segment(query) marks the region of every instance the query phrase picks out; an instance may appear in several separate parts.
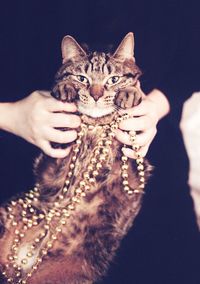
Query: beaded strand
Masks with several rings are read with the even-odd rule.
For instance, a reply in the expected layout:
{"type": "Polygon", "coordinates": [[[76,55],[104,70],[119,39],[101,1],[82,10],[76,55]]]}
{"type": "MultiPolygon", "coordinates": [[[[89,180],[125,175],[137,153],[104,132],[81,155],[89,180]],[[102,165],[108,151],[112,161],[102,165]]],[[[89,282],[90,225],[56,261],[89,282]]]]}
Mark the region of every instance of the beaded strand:
{"type": "MultiPolygon", "coordinates": [[[[76,208],[76,207],[87,194],[95,185],[97,176],[99,175],[99,171],[102,167],[108,156],[115,133],[114,133],[121,121],[130,117],[126,114],[116,118],[111,124],[94,126],[81,123],[81,129],[78,135],[69,166],[69,168],[64,185],[53,206],[46,214],[41,213],[37,214],[36,210],[34,209],[33,202],[37,202],[40,195],[39,185],[36,185],[33,190],[29,191],[24,198],[21,198],[16,201],[11,201],[11,204],[7,208],[13,227],[16,227],[18,224],[13,213],[14,207],[18,206],[22,207],[21,218],[23,225],[21,230],[15,229],[15,237],[11,248],[11,252],[8,256],[8,262],[4,271],[3,274],[7,279],[7,283],[26,284],[28,280],[37,269],[57,239],[68,219],[76,208]],[[75,189],[73,197],[71,197],[67,205],[62,209],[60,205],[62,200],[64,200],[70,186],[76,164],[77,157],[82,143],[82,138],[88,133],[86,132],[96,130],[102,130],[103,131],[92,153],[89,165],[83,175],[79,184],[75,189]],[[43,228],[38,236],[35,238],[27,252],[26,257],[21,260],[21,265],[17,264],[19,249],[22,242],[28,231],[34,226],[38,226],[42,220],[44,223],[43,228]],[[34,264],[28,273],[24,277],[22,274],[23,266],[27,265],[31,257],[33,257],[38,246],[43,246],[39,251],[34,264]],[[59,218],[57,225],[53,233],[49,233],[51,223],[54,218],[59,218]],[[14,277],[9,276],[7,271],[11,266],[14,271],[14,277]],[[48,234],[50,235],[44,246],[41,245],[42,242],[48,234]],[[17,278],[17,282],[13,281],[17,278]]],[[[129,131],[129,136],[132,144],[132,148],[136,156],[136,161],[139,179],[140,180],[139,187],[133,190],[129,185],[128,178],[128,159],[123,153],[121,159],[122,163],[121,168],[121,173],[123,189],[128,195],[144,193],[145,182],[144,161],[139,151],[139,147],[136,142],[136,132],[132,131],[129,131]]],[[[128,146],[124,145],[125,149],[128,146]]]]}

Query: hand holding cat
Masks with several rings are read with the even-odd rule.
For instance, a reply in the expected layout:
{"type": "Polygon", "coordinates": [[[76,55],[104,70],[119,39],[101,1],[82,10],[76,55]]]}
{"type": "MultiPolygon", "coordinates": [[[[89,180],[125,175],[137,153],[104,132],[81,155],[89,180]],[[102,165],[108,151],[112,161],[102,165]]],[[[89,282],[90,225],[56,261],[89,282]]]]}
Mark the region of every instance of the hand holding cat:
{"type": "Polygon", "coordinates": [[[35,91],[24,99],[13,103],[6,103],[0,104],[1,114],[1,119],[5,120],[0,122],[0,128],[10,132],[21,137],[40,148],[48,155],[55,158],[62,158],[68,155],[70,150],[69,148],[65,149],[56,149],[52,148],[49,141],[57,143],[68,143],[74,141],[78,135],[74,129],[77,128],[80,124],[80,118],[72,113],[76,111],[76,105],[58,101],[51,96],[49,92],[43,91],[35,91]],[[57,127],[68,127],[73,129],[65,132],[55,129],[57,127]],[[63,111],[67,112],[69,113],[57,113],[63,111]]]}
{"type": "MultiPolygon", "coordinates": [[[[138,132],[137,137],[136,143],[140,146],[140,152],[143,157],[147,154],[150,145],[156,134],[157,130],[157,124],[160,119],[168,113],[170,108],[168,100],[162,92],[156,89],[155,88],[152,92],[147,95],[143,94],[143,98],[142,102],[138,105],[122,112],[127,113],[132,117],[128,119],[121,122],[119,126],[121,128],[116,131],[116,138],[121,142],[127,145],[131,145],[131,141],[127,132],[131,130],[138,132]]],[[[135,158],[134,152],[131,148],[127,148],[123,150],[125,155],[131,158],[135,158]]]]}

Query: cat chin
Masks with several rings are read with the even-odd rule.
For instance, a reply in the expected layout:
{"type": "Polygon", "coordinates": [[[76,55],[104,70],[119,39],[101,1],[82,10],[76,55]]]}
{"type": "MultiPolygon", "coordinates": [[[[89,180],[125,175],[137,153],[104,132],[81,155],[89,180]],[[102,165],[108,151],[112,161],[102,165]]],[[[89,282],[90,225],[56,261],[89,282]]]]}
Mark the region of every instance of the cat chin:
{"type": "Polygon", "coordinates": [[[100,108],[95,106],[91,108],[86,107],[79,103],[77,106],[78,106],[78,111],[83,114],[84,114],[93,118],[97,118],[105,116],[110,114],[114,112],[113,107],[105,108],[100,108]]]}

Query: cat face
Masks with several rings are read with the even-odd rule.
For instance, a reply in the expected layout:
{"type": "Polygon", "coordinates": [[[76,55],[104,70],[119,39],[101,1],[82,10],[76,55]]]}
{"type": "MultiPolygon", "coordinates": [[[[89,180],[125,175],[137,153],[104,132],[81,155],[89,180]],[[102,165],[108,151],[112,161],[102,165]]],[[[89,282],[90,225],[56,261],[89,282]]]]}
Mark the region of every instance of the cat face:
{"type": "Polygon", "coordinates": [[[129,87],[135,85],[139,76],[141,73],[135,63],[133,51],[134,47],[134,41],[133,34],[129,33],[122,41],[116,51],[112,54],[106,54],[102,52],[95,52],[87,54],[73,38],[69,36],[65,37],[62,42],[62,50],[63,64],[56,76],[56,80],[57,84],[53,90],[54,94],[62,100],[65,100],[69,102],[76,102],[79,112],[92,117],[101,117],[110,114],[120,107],[120,103],[116,103],[118,95],[121,91],[125,90],[129,87]]]}

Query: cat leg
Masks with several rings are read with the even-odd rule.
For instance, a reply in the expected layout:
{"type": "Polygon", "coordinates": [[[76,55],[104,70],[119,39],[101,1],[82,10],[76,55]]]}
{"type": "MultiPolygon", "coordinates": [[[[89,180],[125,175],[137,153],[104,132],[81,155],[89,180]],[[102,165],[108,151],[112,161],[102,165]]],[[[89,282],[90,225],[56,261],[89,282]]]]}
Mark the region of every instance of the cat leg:
{"type": "Polygon", "coordinates": [[[122,109],[131,108],[137,105],[141,102],[142,98],[142,94],[141,90],[137,87],[136,86],[132,86],[121,90],[119,92],[116,96],[116,100],[115,101],[116,105],[122,108],[122,109]]]}
{"type": "Polygon", "coordinates": [[[75,101],[77,97],[77,93],[74,87],[69,83],[68,83],[61,81],[61,82],[55,85],[52,90],[51,95],[58,100],[59,100],[71,103],[75,101]]]}

